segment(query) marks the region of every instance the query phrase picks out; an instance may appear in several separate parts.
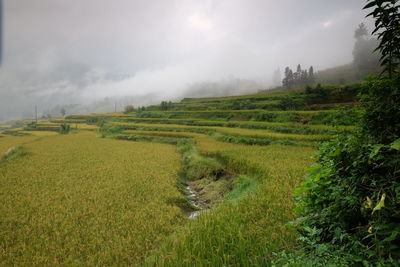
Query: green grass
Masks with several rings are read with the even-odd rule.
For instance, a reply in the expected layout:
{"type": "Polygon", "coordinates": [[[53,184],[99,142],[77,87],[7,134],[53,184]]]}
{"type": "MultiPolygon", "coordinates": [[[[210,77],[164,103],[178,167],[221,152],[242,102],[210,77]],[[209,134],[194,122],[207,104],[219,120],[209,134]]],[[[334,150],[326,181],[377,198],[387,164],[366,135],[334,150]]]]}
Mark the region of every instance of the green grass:
{"type": "MultiPolygon", "coordinates": [[[[188,118],[184,119],[148,118],[131,118],[127,117],[120,121],[123,122],[128,122],[143,123],[183,125],[189,126],[201,126],[204,130],[204,126],[217,126],[234,128],[257,129],[269,130],[274,132],[300,134],[334,134],[344,132],[349,132],[354,130],[354,126],[335,126],[335,127],[327,125],[314,125],[294,123],[267,122],[249,121],[239,121],[209,120],[188,118]]],[[[118,122],[114,122],[112,123],[118,124],[118,122]]],[[[201,127],[196,128],[201,130],[201,127]]]]}
{"type": "Polygon", "coordinates": [[[285,248],[292,248],[295,244],[295,231],[285,226],[287,222],[296,217],[293,208],[293,190],[302,180],[307,165],[311,162],[310,157],[315,151],[309,148],[285,147],[277,145],[265,147],[252,147],[232,146],[228,151],[220,151],[222,157],[229,166],[239,172],[247,174],[257,179],[257,190],[250,190],[245,196],[239,197],[244,188],[254,188],[251,182],[243,178],[240,185],[231,193],[239,199],[226,202],[201,215],[187,227],[182,229],[160,248],[158,252],[148,258],[146,264],[150,265],[183,266],[204,265],[209,266],[234,266],[267,265],[273,257],[273,252],[285,248]]]}
{"type": "Polygon", "coordinates": [[[226,200],[239,200],[244,198],[250,194],[252,194],[256,192],[257,188],[257,181],[253,178],[249,177],[245,175],[240,175],[239,177],[235,178],[232,189],[225,197],[226,200]]]}

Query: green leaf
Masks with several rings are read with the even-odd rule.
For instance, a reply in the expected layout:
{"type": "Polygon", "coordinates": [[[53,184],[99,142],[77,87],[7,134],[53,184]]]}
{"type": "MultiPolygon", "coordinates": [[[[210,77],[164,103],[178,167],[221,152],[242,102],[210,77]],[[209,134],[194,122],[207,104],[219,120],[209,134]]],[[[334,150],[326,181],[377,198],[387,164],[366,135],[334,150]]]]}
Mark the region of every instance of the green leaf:
{"type": "Polygon", "coordinates": [[[365,208],[372,209],[373,202],[372,201],[368,196],[366,199],[365,208]]]}
{"type": "Polygon", "coordinates": [[[367,9],[372,7],[376,4],[375,1],[373,1],[369,3],[365,6],[364,7],[363,9],[367,9]]]}
{"type": "Polygon", "coordinates": [[[391,147],[393,149],[400,151],[400,138],[396,140],[391,144],[390,148],[391,147]]]}
{"type": "Polygon", "coordinates": [[[399,233],[400,232],[395,231],[393,232],[392,232],[390,236],[384,239],[382,242],[390,242],[394,240],[395,240],[399,233]]]}
{"type": "Polygon", "coordinates": [[[383,149],[384,145],[378,144],[380,145],[375,145],[372,150],[369,156],[370,159],[374,158],[380,151],[382,147],[383,149]]]}
{"type": "Polygon", "coordinates": [[[386,196],[386,194],[384,193],[381,197],[381,198],[379,202],[374,208],[372,212],[372,214],[376,211],[381,210],[384,206],[385,208],[384,203],[386,196]]]}

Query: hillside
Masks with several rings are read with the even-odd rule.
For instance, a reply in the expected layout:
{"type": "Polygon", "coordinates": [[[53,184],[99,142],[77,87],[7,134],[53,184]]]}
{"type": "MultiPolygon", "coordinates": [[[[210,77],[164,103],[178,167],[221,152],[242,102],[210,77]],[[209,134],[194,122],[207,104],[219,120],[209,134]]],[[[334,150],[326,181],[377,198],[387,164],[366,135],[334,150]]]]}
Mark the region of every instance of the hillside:
{"type": "Polygon", "coordinates": [[[176,103],[165,102],[126,113],[115,113],[76,115],[30,122],[16,122],[1,126],[0,153],[4,153],[0,162],[1,176],[0,200],[3,204],[0,211],[4,215],[0,227],[6,238],[1,244],[0,266],[12,263],[42,265],[49,264],[82,264],[163,265],[175,266],[181,263],[211,265],[266,265],[272,260],[273,254],[283,248],[289,249],[295,246],[296,232],[284,225],[297,216],[293,208],[294,189],[304,180],[304,176],[319,143],[330,139],[333,134],[352,131],[358,114],[356,97],[360,84],[341,86],[318,87],[299,90],[214,98],[186,98],[176,103]],[[26,242],[40,244],[26,249],[26,242]]]}

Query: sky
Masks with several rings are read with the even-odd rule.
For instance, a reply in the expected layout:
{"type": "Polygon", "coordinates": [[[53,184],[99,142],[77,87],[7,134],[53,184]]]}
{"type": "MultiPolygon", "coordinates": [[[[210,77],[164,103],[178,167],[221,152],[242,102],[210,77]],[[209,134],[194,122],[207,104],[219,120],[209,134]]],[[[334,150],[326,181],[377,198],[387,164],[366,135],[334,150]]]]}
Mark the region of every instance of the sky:
{"type": "Polygon", "coordinates": [[[361,10],[366,0],[147,0],[3,0],[3,54],[0,70],[0,121],[12,118],[31,116],[36,104],[42,113],[56,106],[75,104],[87,105],[111,99],[125,99],[124,103],[120,101],[120,106],[130,101],[135,105],[145,105],[167,100],[176,100],[184,96],[190,96],[188,89],[203,82],[224,82],[236,79],[245,79],[262,88],[270,87],[273,71],[288,66],[295,68],[298,63],[305,67],[312,65],[319,70],[352,62],[353,34],[358,24],[365,21],[366,12],[361,10]]]}

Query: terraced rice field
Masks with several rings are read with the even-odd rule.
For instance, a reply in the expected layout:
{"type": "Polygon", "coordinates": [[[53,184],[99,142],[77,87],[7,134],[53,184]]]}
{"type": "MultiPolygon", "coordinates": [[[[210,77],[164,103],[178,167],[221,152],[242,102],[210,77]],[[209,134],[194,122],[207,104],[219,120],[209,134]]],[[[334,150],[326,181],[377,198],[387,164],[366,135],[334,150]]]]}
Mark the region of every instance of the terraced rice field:
{"type": "MultiPolygon", "coordinates": [[[[51,266],[113,265],[176,266],[267,266],[277,251],[294,248],[296,244],[296,232],[286,224],[296,217],[294,209],[294,189],[303,181],[319,143],[330,139],[332,134],[353,131],[353,126],[316,124],[336,114],[335,105],[329,110],[275,110],[287,93],[275,93],[215,98],[186,99],[169,105],[170,110],[162,110],[160,105],[149,106],[145,112],[70,115],[66,118],[56,118],[48,121],[42,120],[36,125],[26,123],[21,127],[4,126],[0,138],[0,156],[13,146],[20,146],[25,153],[10,161],[1,156],[0,163],[0,266],[18,265],[51,266]],[[192,166],[198,173],[199,184],[216,184],[226,191],[211,209],[204,212],[193,220],[189,220],[186,208],[189,202],[185,188],[191,184],[183,179],[189,171],[185,166],[192,166]],[[60,124],[68,124],[73,130],[68,134],[59,134],[60,124]],[[232,110],[239,102],[253,105],[253,109],[232,110]],[[215,175],[209,178],[200,175],[207,171],[215,175]],[[10,134],[31,134],[23,136],[10,136],[10,134]]],[[[293,91],[288,95],[296,100],[306,99],[301,91],[293,91]]],[[[351,101],[346,94],[342,97],[338,93],[344,88],[339,88],[333,100],[351,101]]],[[[198,199],[204,193],[196,192],[198,199]]]]}
{"type": "MultiPolygon", "coordinates": [[[[262,264],[267,263],[272,252],[284,246],[289,247],[294,245],[295,233],[285,227],[285,223],[294,217],[293,206],[293,189],[302,181],[305,168],[310,162],[310,156],[315,150],[311,148],[287,146],[248,146],[217,141],[209,135],[190,132],[194,127],[175,125],[178,132],[127,130],[122,133],[181,138],[194,138],[198,151],[207,155],[219,154],[229,168],[239,173],[251,175],[258,183],[256,193],[239,201],[227,201],[190,223],[179,205],[185,199],[175,186],[180,163],[174,146],[155,143],[135,142],[98,138],[94,132],[80,130],[68,135],[37,131],[31,136],[7,136],[0,139],[4,151],[11,146],[22,146],[28,154],[11,162],[1,163],[0,188],[0,213],[4,215],[0,223],[1,234],[0,245],[0,265],[83,265],[134,265],[144,261],[146,265],[178,265],[182,263],[192,265],[201,262],[207,265],[224,264],[243,265],[250,264],[249,260],[262,264]]],[[[267,134],[277,134],[267,131],[214,127],[206,127],[207,130],[236,132],[251,131],[267,134]]],[[[172,127],[167,124],[159,127],[172,127]]]]}
{"type": "Polygon", "coordinates": [[[275,146],[247,146],[230,144],[227,146],[215,144],[212,140],[207,140],[211,143],[201,148],[205,151],[215,152],[215,147],[228,162],[228,165],[240,172],[252,175],[258,181],[257,192],[245,198],[237,201],[228,201],[221,205],[202,215],[188,226],[179,232],[178,236],[170,240],[154,255],[146,260],[148,265],[173,266],[193,266],[199,263],[209,266],[266,266],[273,256],[273,252],[284,248],[289,249],[294,248],[296,235],[295,230],[287,227],[286,223],[294,219],[296,214],[293,209],[293,191],[303,179],[306,172],[306,166],[312,162],[310,157],[316,151],[312,148],[275,146]]]}
{"type": "Polygon", "coordinates": [[[37,137],[33,136],[12,136],[4,135],[4,136],[0,138],[0,155],[3,154],[9,149],[14,146],[20,146],[24,144],[32,141],[37,139],[37,137]]]}
{"type": "Polygon", "coordinates": [[[186,221],[184,214],[174,203],[183,200],[183,195],[179,193],[175,185],[177,172],[179,168],[179,156],[172,145],[132,142],[97,138],[94,133],[81,132],[76,134],[48,136],[38,139],[32,136],[24,137],[5,137],[7,145],[0,143],[2,151],[11,146],[24,144],[24,148],[29,154],[10,162],[0,164],[0,265],[39,266],[72,265],[133,265],[138,263],[164,239],[186,221]]]}
{"type": "MultiPolygon", "coordinates": [[[[256,130],[239,128],[219,127],[210,127],[206,126],[202,127],[194,126],[190,126],[176,125],[172,126],[169,124],[155,124],[133,123],[111,123],[114,125],[123,127],[128,128],[133,128],[146,130],[163,131],[178,132],[176,131],[185,132],[183,131],[192,132],[216,132],[222,134],[237,136],[250,137],[271,139],[273,140],[286,139],[302,141],[322,141],[331,139],[329,135],[311,135],[289,134],[277,133],[272,131],[266,130],[256,130]]],[[[129,133],[133,133],[132,129],[129,133]]]]}

